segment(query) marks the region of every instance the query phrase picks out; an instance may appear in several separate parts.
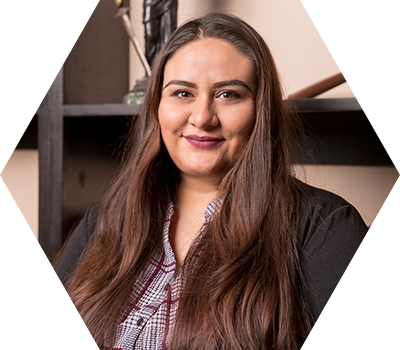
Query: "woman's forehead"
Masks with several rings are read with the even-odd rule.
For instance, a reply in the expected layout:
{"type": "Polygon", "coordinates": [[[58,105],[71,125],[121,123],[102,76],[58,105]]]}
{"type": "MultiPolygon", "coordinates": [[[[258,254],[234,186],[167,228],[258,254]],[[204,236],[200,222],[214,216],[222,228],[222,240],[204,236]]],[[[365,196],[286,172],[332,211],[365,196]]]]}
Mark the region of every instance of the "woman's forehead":
{"type": "Polygon", "coordinates": [[[164,72],[164,86],[169,79],[200,80],[215,80],[222,79],[227,80],[238,79],[245,80],[254,87],[255,81],[255,70],[253,62],[245,55],[234,46],[225,40],[213,38],[205,38],[190,43],[182,47],[167,61],[164,72]]]}

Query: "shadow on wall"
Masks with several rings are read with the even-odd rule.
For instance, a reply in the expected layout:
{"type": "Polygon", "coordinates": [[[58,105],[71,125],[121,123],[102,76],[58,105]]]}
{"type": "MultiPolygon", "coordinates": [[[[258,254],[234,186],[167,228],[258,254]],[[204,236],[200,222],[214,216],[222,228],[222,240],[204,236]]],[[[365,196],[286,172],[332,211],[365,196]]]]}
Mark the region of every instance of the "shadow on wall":
{"type": "Polygon", "coordinates": [[[0,255],[0,299],[7,300],[11,300],[11,288],[13,281],[14,276],[13,275],[15,260],[15,248],[13,243],[10,237],[12,236],[12,232],[11,232],[5,228],[3,232],[4,236],[3,240],[3,244],[0,255]]]}

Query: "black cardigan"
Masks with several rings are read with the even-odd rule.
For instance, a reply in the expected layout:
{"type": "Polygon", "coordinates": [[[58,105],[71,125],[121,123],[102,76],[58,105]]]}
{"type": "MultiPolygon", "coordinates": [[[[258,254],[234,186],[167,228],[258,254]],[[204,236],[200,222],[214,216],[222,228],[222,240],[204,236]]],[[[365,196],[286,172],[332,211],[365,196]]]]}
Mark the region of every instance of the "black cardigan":
{"type": "MultiPolygon", "coordinates": [[[[305,280],[307,300],[320,334],[321,350],[357,349],[370,350],[391,350],[400,349],[400,292],[399,283],[389,265],[387,259],[378,243],[366,226],[354,207],[341,198],[329,192],[307,186],[302,199],[298,232],[299,236],[298,245],[301,267],[305,280]]],[[[58,263],[49,289],[47,282],[29,314],[29,321],[15,349],[50,349],[52,338],[67,280],[71,276],[84,249],[88,243],[96,220],[98,205],[94,205],[86,214],[69,241],[58,263]]]]}

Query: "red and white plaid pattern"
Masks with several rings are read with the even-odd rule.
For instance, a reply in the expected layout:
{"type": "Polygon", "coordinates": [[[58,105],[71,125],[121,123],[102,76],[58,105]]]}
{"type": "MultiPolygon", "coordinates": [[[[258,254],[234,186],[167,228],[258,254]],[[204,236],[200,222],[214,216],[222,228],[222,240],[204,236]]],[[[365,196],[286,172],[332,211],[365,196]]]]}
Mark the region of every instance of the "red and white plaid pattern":
{"type": "MultiPolygon", "coordinates": [[[[123,322],[118,326],[116,341],[112,349],[115,350],[130,350],[134,349],[141,350],[156,350],[165,348],[173,327],[178,306],[180,288],[182,279],[179,273],[175,274],[176,270],[176,263],[174,254],[169,241],[169,230],[171,219],[174,214],[172,202],[169,206],[167,217],[165,221],[163,233],[163,249],[154,253],[147,269],[142,275],[138,282],[134,292],[130,300],[130,307],[124,318],[123,322]]],[[[214,212],[219,208],[222,200],[214,200],[207,207],[205,213],[205,221],[199,233],[199,237],[203,231],[205,226],[212,220],[214,212]]]]}

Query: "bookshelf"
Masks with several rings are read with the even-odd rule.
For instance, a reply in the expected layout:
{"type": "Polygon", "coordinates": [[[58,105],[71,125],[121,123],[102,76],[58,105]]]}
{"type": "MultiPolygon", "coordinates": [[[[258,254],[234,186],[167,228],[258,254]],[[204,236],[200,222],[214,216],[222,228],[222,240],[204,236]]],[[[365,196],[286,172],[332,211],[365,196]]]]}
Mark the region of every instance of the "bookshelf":
{"type": "Polygon", "coordinates": [[[314,160],[306,158],[306,162],[321,164],[342,165],[349,165],[396,166],[400,165],[400,143],[397,136],[400,125],[400,96],[389,96],[385,97],[353,98],[331,99],[309,99],[293,100],[295,107],[303,116],[307,134],[313,146],[312,153],[314,160]]]}
{"type": "MultiPolygon", "coordinates": [[[[75,196],[71,191],[63,190],[63,183],[68,184],[75,183],[81,174],[92,175],[86,180],[98,183],[102,180],[102,174],[93,163],[86,164],[85,168],[93,164],[93,169],[81,168],[77,178],[72,166],[74,154],[69,152],[72,139],[64,138],[66,131],[71,138],[80,137],[68,127],[73,124],[78,132],[90,114],[93,136],[105,134],[99,131],[100,124],[106,130],[123,130],[121,123],[129,121],[127,116],[131,115],[130,108],[121,104],[123,95],[128,91],[128,53],[129,43],[122,25],[113,18],[116,8],[112,1],[99,6],[95,0],[77,1],[50,0],[41,2],[42,22],[41,32],[42,36],[41,57],[42,67],[47,67],[41,71],[40,110],[38,120],[38,141],[40,174],[39,179],[39,283],[43,284],[50,264],[68,231],[63,222],[71,222],[70,216],[76,216],[65,210],[69,202],[64,205],[64,200],[68,200],[68,195],[75,196]],[[116,108],[105,107],[112,103],[116,108]],[[74,115],[78,119],[70,121],[74,115]]],[[[111,159],[113,144],[109,138],[103,139],[96,137],[83,144],[80,155],[113,163],[116,159],[111,159]],[[105,141],[107,146],[97,148],[88,146],[101,143],[105,141]],[[93,157],[90,152],[97,152],[93,157]]],[[[85,194],[95,200],[100,194],[93,190],[89,193],[84,191],[81,185],[79,195],[85,194]]]]}
{"type": "MultiPolygon", "coordinates": [[[[120,22],[113,19],[116,9],[112,1],[99,5],[95,0],[79,1],[50,0],[41,2],[41,77],[39,105],[20,105],[0,106],[0,148],[17,149],[39,149],[39,275],[40,285],[44,282],[53,258],[57,253],[68,231],[91,203],[101,196],[117,167],[124,133],[131,117],[139,113],[141,106],[121,104],[122,97],[128,90],[128,39],[120,22]]],[[[311,140],[315,145],[313,154],[317,164],[382,165],[400,165],[400,144],[397,137],[400,126],[400,96],[382,97],[339,99],[313,99],[295,100],[291,102],[304,117],[311,140]]],[[[6,339],[3,322],[0,326],[0,345],[14,346],[16,337],[6,339]]],[[[10,304],[4,304],[6,317],[10,317],[10,304]]]]}
{"type": "MultiPolygon", "coordinates": [[[[105,190],[105,185],[117,167],[118,155],[114,148],[124,132],[130,116],[139,113],[139,106],[128,106],[121,103],[123,95],[128,92],[128,56],[129,43],[122,24],[113,17],[117,10],[112,1],[101,6],[95,0],[79,1],[48,0],[40,2],[41,20],[40,40],[41,65],[40,104],[0,105],[0,149],[39,149],[39,271],[40,285],[45,280],[52,260],[58,251],[68,231],[83,210],[81,198],[85,198],[84,205],[98,199],[105,190]],[[108,172],[99,170],[100,166],[112,169],[108,172]]],[[[24,322],[12,316],[13,303],[0,300],[0,346],[14,347],[18,334],[24,328],[24,322]],[[15,325],[11,334],[9,324],[15,325]]]]}

